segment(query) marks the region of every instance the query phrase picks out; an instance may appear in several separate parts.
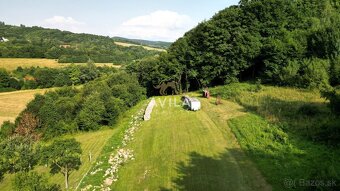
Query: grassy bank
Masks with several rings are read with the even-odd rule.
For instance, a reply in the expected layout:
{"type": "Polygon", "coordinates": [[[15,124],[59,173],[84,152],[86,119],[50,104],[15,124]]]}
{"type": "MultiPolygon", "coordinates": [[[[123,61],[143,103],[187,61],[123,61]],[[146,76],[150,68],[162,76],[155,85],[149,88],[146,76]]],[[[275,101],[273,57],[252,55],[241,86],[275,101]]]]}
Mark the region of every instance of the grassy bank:
{"type": "MultiPolygon", "coordinates": [[[[118,132],[118,129],[106,129],[108,130],[103,130],[95,132],[84,133],[73,135],[69,135],[66,137],[73,137],[81,143],[81,147],[83,151],[81,158],[82,164],[79,170],[73,172],[70,176],[69,180],[70,190],[75,189],[79,182],[83,176],[89,169],[97,158],[101,152],[108,139],[118,132]],[[90,151],[92,156],[92,162],[88,160],[90,151]]],[[[34,170],[40,173],[47,173],[49,177],[49,182],[61,185],[61,188],[64,188],[64,178],[61,174],[51,175],[49,173],[49,168],[44,166],[37,166],[34,170]]],[[[5,190],[8,191],[12,190],[12,182],[14,178],[14,174],[7,174],[4,179],[0,182],[0,186],[1,190],[5,190]]]]}
{"type": "Polygon", "coordinates": [[[242,147],[251,157],[256,163],[261,171],[275,190],[337,190],[340,188],[335,186],[336,182],[340,187],[340,150],[335,147],[331,147],[324,143],[316,141],[315,138],[323,124],[335,118],[330,113],[327,103],[320,95],[318,91],[266,86],[262,86],[243,83],[240,83],[211,89],[212,94],[220,96],[238,103],[244,107],[249,114],[229,120],[229,125],[235,134],[242,147]],[[308,180],[314,181],[318,181],[318,185],[309,185],[308,180]]]}
{"type": "MultiPolygon", "coordinates": [[[[122,136],[131,117],[131,115],[141,108],[141,103],[130,110],[125,113],[117,122],[112,129],[105,128],[101,130],[93,132],[89,132],[74,134],[63,136],[63,138],[74,138],[81,143],[81,147],[83,152],[81,158],[82,165],[81,165],[79,170],[75,171],[70,175],[69,182],[70,190],[75,190],[83,178],[85,183],[90,182],[96,181],[96,178],[92,177],[86,177],[87,174],[93,167],[98,161],[104,160],[107,155],[111,152],[113,148],[121,142],[122,136]],[[92,160],[88,159],[91,153],[92,160]]],[[[49,174],[49,168],[44,166],[37,166],[34,170],[40,173],[44,173],[48,174],[50,183],[55,183],[61,185],[61,188],[64,188],[64,178],[61,174],[57,174],[53,175],[49,174]]],[[[12,186],[12,182],[14,178],[14,174],[6,174],[4,179],[0,183],[0,189],[8,191],[13,190],[12,186]]]]}

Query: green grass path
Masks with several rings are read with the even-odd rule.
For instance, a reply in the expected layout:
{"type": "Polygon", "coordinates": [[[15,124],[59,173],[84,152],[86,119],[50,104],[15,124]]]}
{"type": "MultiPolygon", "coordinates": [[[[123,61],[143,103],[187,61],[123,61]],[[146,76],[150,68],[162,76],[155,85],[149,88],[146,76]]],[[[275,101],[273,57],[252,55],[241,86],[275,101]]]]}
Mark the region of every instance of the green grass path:
{"type": "Polygon", "coordinates": [[[113,190],[121,191],[132,190],[138,190],[151,191],[160,190],[164,191],[169,190],[205,191],[248,190],[271,190],[271,186],[267,184],[265,180],[253,164],[242,151],[235,137],[229,128],[227,122],[231,118],[243,115],[243,108],[233,102],[223,101],[222,105],[217,106],[213,104],[213,100],[201,99],[202,103],[202,110],[195,112],[186,111],[181,107],[175,107],[173,104],[175,98],[177,103],[181,103],[178,96],[167,96],[169,97],[156,98],[157,107],[155,107],[150,121],[143,122],[140,130],[136,133],[134,141],[129,144],[134,151],[136,159],[130,162],[121,168],[119,175],[119,181],[112,185],[113,190]],[[162,108],[160,102],[166,103],[162,108]]]}

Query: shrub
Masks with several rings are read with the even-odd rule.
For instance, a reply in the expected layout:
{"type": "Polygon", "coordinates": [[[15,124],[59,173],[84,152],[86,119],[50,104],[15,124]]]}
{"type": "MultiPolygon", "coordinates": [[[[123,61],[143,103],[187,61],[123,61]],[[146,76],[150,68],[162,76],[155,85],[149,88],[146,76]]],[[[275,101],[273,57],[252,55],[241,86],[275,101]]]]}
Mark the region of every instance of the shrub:
{"type": "Polygon", "coordinates": [[[337,91],[333,89],[331,90],[327,90],[321,91],[322,97],[323,97],[330,101],[329,106],[331,108],[332,112],[338,115],[340,114],[340,94],[336,92],[337,91]]]}
{"type": "Polygon", "coordinates": [[[338,119],[331,120],[320,127],[320,129],[319,134],[318,132],[315,138],[317,139],[315,140],[321,141],[334,146],[340,146],[340,118],[336,118],[338,119]]]}
{"type": "Polygon", "coordinates": [[[298,114],[300,114],[308,116],[315,116],[321,113],[320,109],[316,106],[309,104],[305,104],[301,106],[298,110],[298,114]]]}
{"type": "Polygon", "coordinates": [[[16,174],[16,175],[13,182],[14,188],[17,191],[61,191],[61,189],[59,185],[55,184],[48,184],[48,181],[46,176],[44,175],[39,175],[38,173],[34,172],[30,172],[26,173],[20,173],[16,174]]]}
{"type": "Polygon", "coordinates": [[[330,66],[329,61],[320,59],[313,58],[315,59],[307,59],[303,60],[300,70],[301,77],[300,78],[300,86],[303,87],[314,89],[315,88],[321,89],[329,86],[329,73],[328,73],[330,66]]]}
{"type": "Polygon", "coordinates": [[[0,139],[3,139],[11,136],[14,132],[15,128],[15,124],[9,121],[5,121],[1,126],[0,133],[0,139]]]}

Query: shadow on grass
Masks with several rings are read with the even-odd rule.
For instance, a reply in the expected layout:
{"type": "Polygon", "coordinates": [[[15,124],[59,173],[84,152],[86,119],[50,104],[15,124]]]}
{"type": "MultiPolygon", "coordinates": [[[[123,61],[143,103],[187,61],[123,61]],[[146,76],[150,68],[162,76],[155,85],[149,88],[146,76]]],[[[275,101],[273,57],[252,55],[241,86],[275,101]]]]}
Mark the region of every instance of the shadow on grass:
{"type": "Polygon", "coordinates": [[[305,136],[311,139],[318,133],[319,127],[328,122],[334,120],[335,116],[332,115],[326,103],[319,103],[300,101],[289,101],[271,97],[272,96],[266,96],[262,97],[255,101],[243,101],[237,100],[238,103],[243,106],[246,110],[259,115],[263,117],[270,122],[273,122],[280,125],[282,129],[289,130],[289,132],[301,136],[305,136]]]}
{"type": "Polygon", "coordinates": [[[186,191],[224,191],[247,190],[271,190],[262,178],[254,170],[255,170],[254,166],[241,150],[235,149],[228,150],[215,157],[202,155],[196,152],[190,153],[188,162],[178,162],[176,169],[179,175],[172,180],[173,188],[171,189],[162,187],[158,190],[163,191],[169,191],[173,190],[186,191]]]}

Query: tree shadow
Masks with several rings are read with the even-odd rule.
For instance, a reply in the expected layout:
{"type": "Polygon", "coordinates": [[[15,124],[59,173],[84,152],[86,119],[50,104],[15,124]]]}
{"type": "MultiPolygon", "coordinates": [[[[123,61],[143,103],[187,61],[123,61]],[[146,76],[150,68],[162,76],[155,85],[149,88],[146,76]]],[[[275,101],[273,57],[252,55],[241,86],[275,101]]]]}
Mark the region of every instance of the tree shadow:
{"type": "Polygon", "coordinates": [[[307,136],[307,138],[313,138],[319,129],[319,127],[325,124],[331,120],[334,120],[335,116],[332,115],[326,103],[322,103],[299,101],[289,101],[276,98],[270,96],[266,96],[261,98],[255,103],[249,102],[245,102],[237,101],[240,105],[244,107],[248,111],[257,114],[263,117],[270,122],[275,123],[281,125],[282,129],[287,130],[291,133],[301,136],[307,136]]]}
{"type": "Polygon", "coordinates": [[[224,191],[247,190],[271,190],[271,189],[251,162],[240,149],[229,149],[217,156],[208,156],[202,155],[196,152],[191,152],[189,155],[189,160],[186,162],[182,161],[177,163],[176,170],[178,172],[178,176],[172,180],[173,189],[161,187],[159,191],[169,191],[173,190],[186,191],[224,191]]]}

